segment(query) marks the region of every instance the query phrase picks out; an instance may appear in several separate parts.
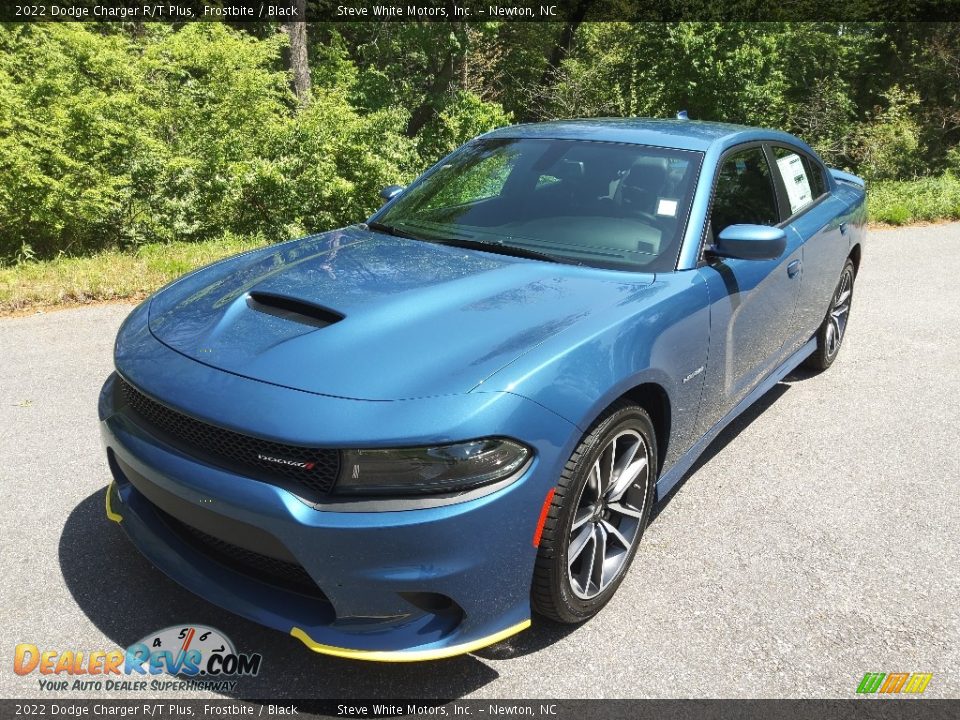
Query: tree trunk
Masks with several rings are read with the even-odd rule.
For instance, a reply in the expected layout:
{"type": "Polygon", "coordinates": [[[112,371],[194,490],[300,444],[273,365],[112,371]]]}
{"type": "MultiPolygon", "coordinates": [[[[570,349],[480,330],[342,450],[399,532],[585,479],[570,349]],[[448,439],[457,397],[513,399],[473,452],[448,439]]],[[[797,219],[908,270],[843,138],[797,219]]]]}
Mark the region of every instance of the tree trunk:
{"type": "Polygon", "coordinates": [[[309,101],[311,86],[311,80],[308,57],[306,23],[304,19],[306,10],[306,0],[295,0],[294,4],[297,11],[298,21],[284,23],[283,29],[289,38],[289,67],[292,73],[292,88],[301,106],[305,106],[309,101]]]}
{"type": "Polygon", "coordinates": [[[438,106],[443,98],[450,90],[459,73],[465,72],[467,47],[468,41],[463,23],[451,23],[455,33],[460,34],[460,42],[449,50],[442,65],[435,75],[422,103],[412,113],[406,129],[406,135],[411,138],[415,137],[419,132],[431,119],[437,111],[438,106]]]}
{"type": "Polygon", "coordinates": [[[444,64],[436,75],[427,93],[426,97],[419,107],[413,112],[407,126],[406,135],[411,138],[415,137],[433,116],[436,111],[436,103],[448,89],[454,76],[454,65],[455,59],[452,51],[446,58],[444,64]]]}
{"type": "Polygon", "coordinates": [[[547,64],[542,75],[540,83],[541,87],[548,87],[553,84],[557,72],[564,58],[568,56],[574,47],[577,30],[584,20],[590,3],[585,0],[581,0],[574,8],[572,12],[552,49],[550,54],[547,58],[547,64]]]}

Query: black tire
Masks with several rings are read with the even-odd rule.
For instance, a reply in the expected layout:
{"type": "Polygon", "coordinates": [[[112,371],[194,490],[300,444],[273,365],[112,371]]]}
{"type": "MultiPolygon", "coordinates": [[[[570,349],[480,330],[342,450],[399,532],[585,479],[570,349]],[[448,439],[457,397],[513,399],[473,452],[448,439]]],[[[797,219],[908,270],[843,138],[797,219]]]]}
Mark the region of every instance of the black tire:
{"type": "Polygon", "coordinates": [[[824,319],[816,334],[817,349],[805,362],[806,367],[815,371],[824,371],[832,365],[839,353],[844,337],[852,306],[854,285],[856,276],[855,266],[849,257],[844,265],[841,275],[824,319]],[[843,314],[838,319],[838,313],[843,314]]]}
{"type": "Polygon", "coordinates": [[[595,615],[612,597],[628,571],[650,517],[658,468],[656,437],[649,415],[641,407],[624,402],[618,402],[592,426],[566,463],[553,497],[541,537],[531,592],[532,606],[539,614],[561,623],[579,623],[595,615]],[[646,472],[629,481],[624,471],[632,473],[640,463],[628,458],[635,435],[641,439],[646,455],[646,472]],[[580,521],[577,539],[592,526],[590,539],[578,544],[579,552],[572,565],[568,561],[575,518],[580,521]],[[594,480],[596,462],[610,458],[606,496],[601,490],[605,479],[594,480]],[[631,532],[636,534],[630,546],[617,556],[617,549],[631,532]],[[618,474],[615,469],[619,451],[624,466],[618,474]],[[594,569],[597,557],[606,558],[600,565],[599,577],[594,569]],[[609,578],[603,578],[608,562],[612,569],[609,578]],[[624,490],[616,483],[619,478],[628,485],[624,490]],[[613,557],[606,561],[607,542],[613,557]],[[614,526],[620,538],[605,529],[614,526]],[[587,507],[594,496],[593,511],[587,507]],[[588,520],[582,519],[586,513],[593,513],[588,520]],[[620,500],[612,500],[619,489],[620,500]],[[639,511],[636,517],[624,513],[639,511]],[[589,551],[593,558],[583,557],[589,551]]]}

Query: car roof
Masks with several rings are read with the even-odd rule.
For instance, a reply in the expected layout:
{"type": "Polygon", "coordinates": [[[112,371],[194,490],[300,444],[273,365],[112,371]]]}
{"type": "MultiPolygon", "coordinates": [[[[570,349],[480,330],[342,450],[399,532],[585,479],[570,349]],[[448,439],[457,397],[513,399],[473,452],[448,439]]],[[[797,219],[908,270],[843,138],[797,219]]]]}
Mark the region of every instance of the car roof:
{"type": "Polygon", "coordinates": [[[724,147],[753,140],[776,140],[797,142],[796,138],[783,132],[735,124],[694,120],[637,118],[597,118],[565,120],[507,126],[492,131],[482,136],[486,138],[519,138],[572,139],[627,143],[701,151],[705,151],[716,143],[724,147]]]}

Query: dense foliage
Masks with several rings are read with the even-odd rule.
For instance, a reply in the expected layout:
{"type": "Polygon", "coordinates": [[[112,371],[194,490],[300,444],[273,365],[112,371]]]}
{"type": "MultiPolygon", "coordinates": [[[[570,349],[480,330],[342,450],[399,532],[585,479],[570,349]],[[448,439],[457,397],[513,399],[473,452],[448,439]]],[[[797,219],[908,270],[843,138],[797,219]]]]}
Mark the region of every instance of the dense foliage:
{"type": "Polygon", "coordinates": [[[633,24],[409,23],[310,25],[308,41],[312,87],[308,102],[298,102],[290,87],[286,35],[273,25],[190,24],[177,28],[156,24],[66,24],[0,25],[0,264],[158,242],[203,240],[232,233],[277,240],[362,219],[376,206],[379,187],[406,179],[463,141],[489,128],[513,122],[575,116],[669,116],[682,107],[694,117],[779,127],[802,135],[831,163],[859,172],[889,193],[890,181],[931,176],[924,188],[956,187],[960,154],[960,28],[946,24],[633,24]]]}
{"type": "Polygon", "coordinates": [[[208,239],[227,231],[242,234],[261,232],[276,240],[365,217],[381,186],[410,176],[419,164],[413,143],[401,133],[408,113],[392,107],[359,113],[341,91],[318,88],[309,107],[297,109],[282,64],[283,35],[276,34],[261,40],[218,24],[198,23],[175,32],[157,23],[137,36],[75,24],[46,24],[0,29],[0,252],[5,261],[159,241],[208,239]]]}

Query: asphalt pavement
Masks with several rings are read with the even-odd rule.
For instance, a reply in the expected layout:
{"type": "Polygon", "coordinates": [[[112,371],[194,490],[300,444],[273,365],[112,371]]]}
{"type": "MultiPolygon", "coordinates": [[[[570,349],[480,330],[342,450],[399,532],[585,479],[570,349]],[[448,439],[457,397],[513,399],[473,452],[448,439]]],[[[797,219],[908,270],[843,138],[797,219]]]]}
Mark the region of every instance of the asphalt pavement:
{"type": "MultiPolygon", "coordinates": [[[[0,579],[0,697],[38,697],[38,676],[13,673],[13,653],[17,643],[33,643],[45,649],[93,651],[124,647],[155,630],[182,623],[204,623],[226,632],[242,651],[263,653],[263,672],[237,686],[237,697],[441,697],[538,698],[695,697],[851,697],[865,672],[933,672],[926,697],[960,697],[960,287],[960,224],[873,231],[868,237],[845,345],[832,370],[818,376],[789,376],[720,436],[654,520],[619,594],[598,617],[578,627],[562,628],[541,620],[511,640],[469,656],[426,664],[381,665],[314,655],[295,639],[238,618],[188,593],[154,569],[104,516],[103,492],[110,478],[99,440],[95,399],[109,371],[114,333],[131,306],[105,305],[0,320],[0,579]]],[[[144,697],[144,693],[107,693],[112,696],[144,697]]]]}

